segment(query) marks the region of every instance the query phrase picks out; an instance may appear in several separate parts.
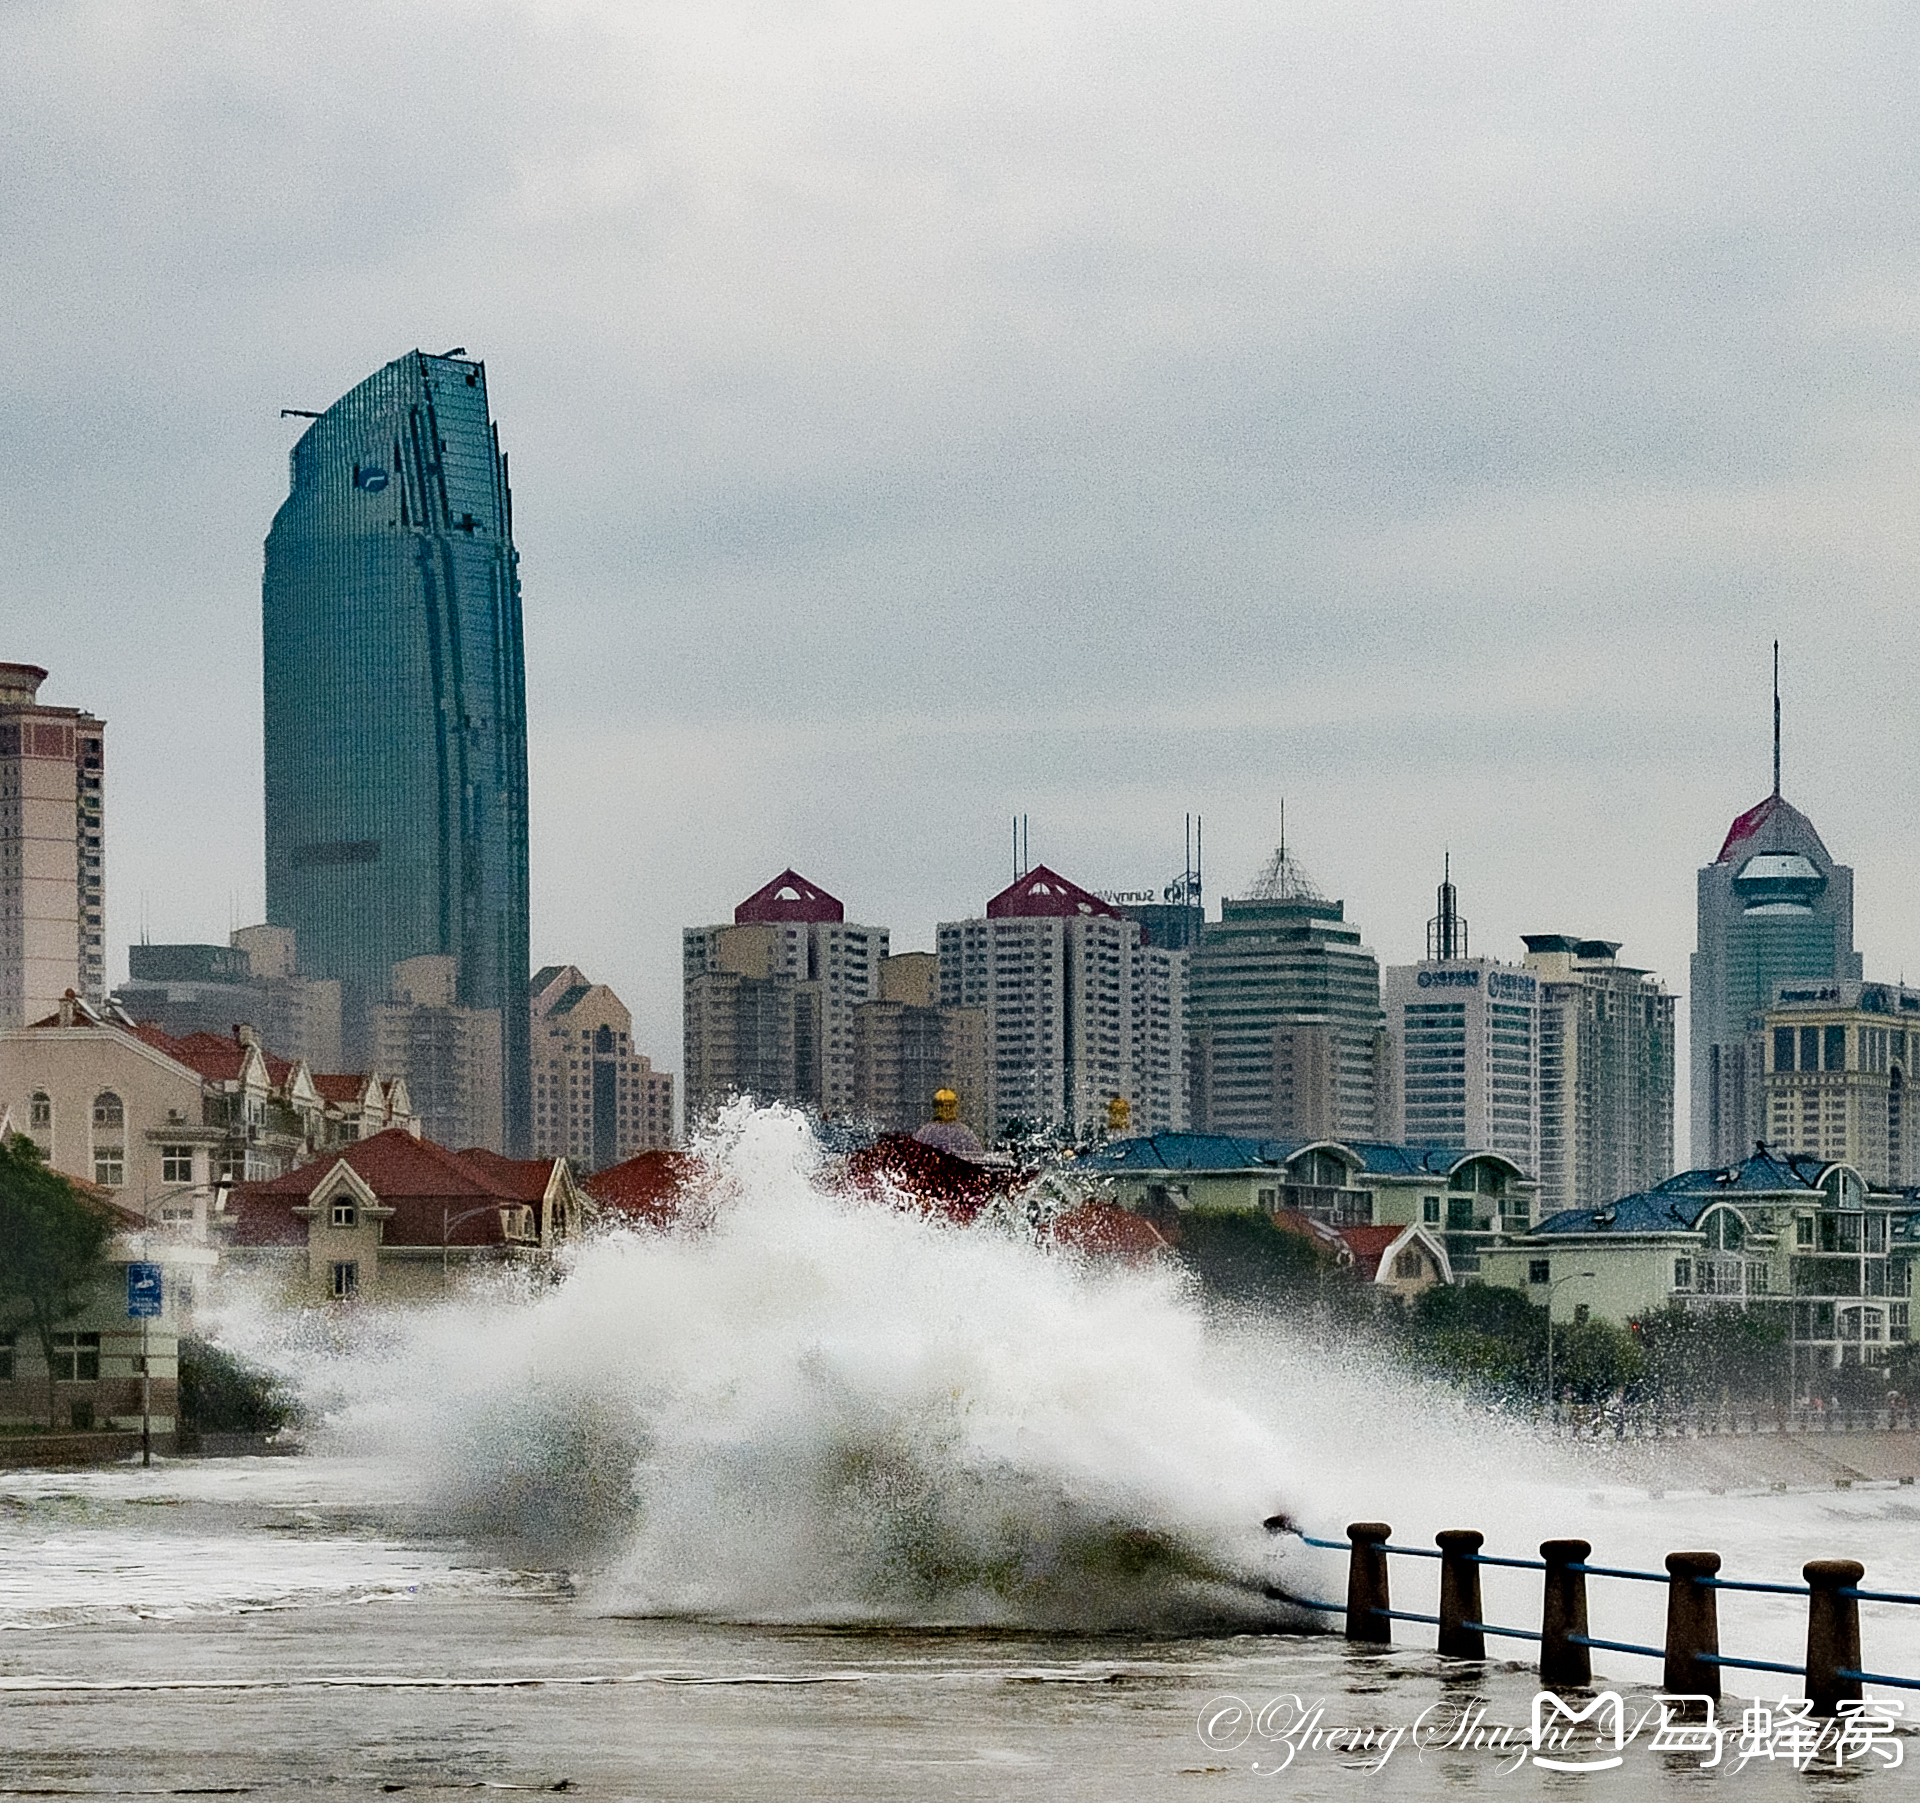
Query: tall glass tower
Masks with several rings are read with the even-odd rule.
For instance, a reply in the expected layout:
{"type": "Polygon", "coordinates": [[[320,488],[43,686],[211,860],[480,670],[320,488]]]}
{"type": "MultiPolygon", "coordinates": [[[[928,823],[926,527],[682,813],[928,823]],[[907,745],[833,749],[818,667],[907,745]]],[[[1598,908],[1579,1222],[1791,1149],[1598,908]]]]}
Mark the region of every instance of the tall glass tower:
{"type": "Polygon", "coordinates": [[[1764,1134],[1763,1072],[1757,1035],[1779,982],[1861,980],[1863,958],[1853,947],[1853,870],[1834,862],[1809,818],[1785,801],[1781,792],[1781,723],[1776,642],[1773,711],[1773,793],[1733,820],[1715,861],[1697,872],[1697,948],[1692,958],[1690,1057],[1692,1165],[1738,1165],[1764,1134]]]}
{"type": "Polygon", "coordinates": [[[506,1150],[523,1155],[529,1146],[528,820],[523,629],[506,462],[488,408],[483,364],[414,351],[373,374],[315,420],[291,451],[290,491],[266,538],[263,592],[267,913],[271,923],[294,928],[303,976],[340,979],[349,1042],[363,1044],[367,1008],[385,998],[393,965],[422,954],[456,957],[458,1005],[501,1012],[506,1150]]]}

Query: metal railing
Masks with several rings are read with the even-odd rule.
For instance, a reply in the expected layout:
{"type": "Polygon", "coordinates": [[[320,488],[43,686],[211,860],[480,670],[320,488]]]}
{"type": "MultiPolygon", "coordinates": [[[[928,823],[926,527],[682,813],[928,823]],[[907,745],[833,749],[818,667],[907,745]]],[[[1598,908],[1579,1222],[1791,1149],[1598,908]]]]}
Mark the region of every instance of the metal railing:
{"type": "Polygon", "coordinates": [[[1920,1679],[1864,1670],[1858,1605],[1920,1606],[1920,1595],[1863,1589],[1864,1566],[1849,1560],[1815,1560],[1805,1564],[1799,1585],[1720,1578],[1720,1555],[1710,1552],[1671,1552],[1661,1573],[1592,1564],[1590,1543],[1575,1539],[1545,1541],[1536,1560],[1481,1553],[1484,1537],[1471,1529],[1437,1534],[1435,1549],[1392,1544],[1388,1523],[1350,1523],[1345,1540],[1319,1539],[1278,1516],[1267,1523],[1270,1532],[1295,1534],[1308,1546],[1348,1553],[1347,1599],[1339,1604],[1270,1591],[1271,1595],[1324,1614],[1344,1616],[1348,1641],[1389,1645],[1392,1621],[1409,1621],[1435,1626],[1440,1654],[1484,1660],[1486,1635],[1538,1642],[1540,1679],[1548,1687],[1580,1687],[1592,1682],[1592,1648],[1662,1660],[1664,1687],[1674,1694],[1720,1698],[1722,1669],[1733,1668],[1802,1677],[1815,1715],[1834,1716],[1841,1701],[1860,1699],[1863,1683],[1920,1691],[1920,1679]],[[1720,1653],[1717,1594],[1723,1590],[1808,1598],[1806,1656],[1799,1666],[1720,1653]],[[1588,1577],[1664,1585],[1668,1596],[1664,1646],[1597,1638],[1589,1633],[1588,1577]],[[1486,1621],[1481,1600],[1480,1568],[1485,1566],[1541,1572],[1543,1585],[1539,1631],[1486,1621]],[[1388,1570],[1390,1555],[1440,1562],[1438,1614],[1393,1609],[1388,1570]]]}
{"type": "Polygon", "coordinates": [[[1617,1440],[1778,1437],[1783,1438],[1851,1433],[1907,1433],[1920,1431],[1920,1404],[1818,1407],[1746,1406],[1735,1408],[1667,1408],[1654,1404],[1586,1404],[1562,1402],[1537,1408],[1530,1417],[1535,1426],[1564,1438],[1617,1440]]]}

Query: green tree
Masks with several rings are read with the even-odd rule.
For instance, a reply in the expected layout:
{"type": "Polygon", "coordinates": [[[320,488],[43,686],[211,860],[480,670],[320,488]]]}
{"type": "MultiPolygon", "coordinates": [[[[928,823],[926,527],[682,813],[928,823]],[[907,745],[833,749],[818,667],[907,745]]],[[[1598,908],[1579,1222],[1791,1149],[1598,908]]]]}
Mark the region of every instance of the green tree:
{"type": "Polygon", "coordinates": [[[1785,1390],[1787,1374],[1785,1326],[1776,1311],[1727,1304],[1692,1310],[1673,1305],[1629,1323],[1646,1361],[1645,1385],[1659,1402],[1670,1407],[1751,1405],[1785,1390]]]}
{"type": "Polygon", "coordinates": [[[1219,1299],[1242,1306],[1273,1309],[1299,1297],[1303,1291],[1318,1291],[1338,1267],[1304,1234],[1277,1227],[1269,1216],[1257,1210],[1196,1210],[1179,1214],[1171,1232],[1177,1256],[1196,1274],[1204,1288],[1219,1299]]]}
{"type": "Polygon", "coordinates": [[[48,1427],[57,1427],[54,1340],[60,1326],[81,1313],[104,1279],[114,1224],[107,1211],[78,1192],[66,1178],[48,1167],[36,1143],[21,1134],[0,1145],[0,1322],[29,1324],[39,1342],[48,1372],[48,1427]]]}
{"type": "Polygon", "coordinates": [[[1401,1315],[1400,1334],[1404,1355],[1417,1369],[1451,1382],[1463,1383],[1483,1393],[1513,1398],[1537,1395],[1544,1380],[1546,1313],[1518,1291],[1498,1286],[1474,1284],[1462,1287],[1436,1286],[1415,1297],[1401,1315]]]}
{"type": "Polygon", "coordinates": [[[1554,1385],[1557,1392],[1570,1392],[1576,1401],[1593,1404],[1640,1382],[1646,1372],[1646,1359],[1640,1342],[1630,1331],[1605,1320],[1588,1319],[1554,1327],[1554,1385]]]}
{"type": "Polygon", "coordinates": [[[210,1342],[195,1338],[182,1338],[178,1351],[179,1411],[183,1424],[194,1431],[222,1433],[273,1433],[296,1418],[296,1405],[275,1375],[210,1342]]]}

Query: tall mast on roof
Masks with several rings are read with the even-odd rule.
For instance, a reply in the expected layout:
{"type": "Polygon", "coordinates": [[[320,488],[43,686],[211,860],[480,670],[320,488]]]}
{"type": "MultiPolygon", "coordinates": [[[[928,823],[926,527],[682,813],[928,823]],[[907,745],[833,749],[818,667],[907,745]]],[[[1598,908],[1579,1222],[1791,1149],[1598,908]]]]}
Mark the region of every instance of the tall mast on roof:
{"type": "Polygon", "coordinates": [[[1777,799],[1781,793],[1781,712],[1779,688],[1779,643],[1776,637],[1773,643],[1773,795],[1777,799]]]}

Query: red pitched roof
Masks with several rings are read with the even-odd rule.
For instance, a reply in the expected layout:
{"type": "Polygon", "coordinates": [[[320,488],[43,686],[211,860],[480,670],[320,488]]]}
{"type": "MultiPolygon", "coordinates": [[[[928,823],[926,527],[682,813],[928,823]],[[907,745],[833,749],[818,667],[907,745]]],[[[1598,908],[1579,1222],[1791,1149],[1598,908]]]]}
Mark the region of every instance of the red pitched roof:
{"type": "MultiPolygon", "coordinates": [[[[229,1204],[230,1237],[236,1244],[287,1244],[305,1241],[306,1222],[290,1212],[344,1161],[395,1214],[385,1222],[382,1238],[387,1245],[441,1245],[472,1245],[497,1244],[503,1239],[498,1215],[487,1208],[489,1201],[504,1207],[538,1202],[546,1184],[529,1196],[527,1166],[486,1153],[474,1159],[398,1129],[388,1129],[273,1180],[238,1188],[229,1204]]],[[[538,1161],[535,1167],[550,1175],[551,1165],[538,1161]]]]}
{"type": "Polygon", "coordinates": [[[988,918],[1108,916],[1121,919],[1121,911],[1042,865],[1035,867],[988,902],[986,912],[988,918]]]}
{"type": "MultiPolygon", "coordinates": [[[[154,1022],[142,1021],[132,1027],[133,1036],[212,1082],[238,1081],[243,1065],[246,1046],[239,1039],[198,1031],[182,1038],[173,1038],[154,1022]]],[[[282,1087],[292,1076],[293,1065],[260,1047],[271,1084],[282,1087]]]]}
{"type": "Polygon", "coordinates": [[[1407,1231],[1407,1227],[1394,1225],[1360,1226],[1342,1226],[1336,1230],[1353,1252],[1355,1269],[1364,1280],[1373,1281],[1387,1250],[1407,1231]]]}
{"type": "Polygon", "coordinates": [[[653,1149],[582,1179],[582,1188],[605,1211],[632,1223],[658,1229],[670,1227],[679,1219],[689,1186],[703,1169],[699,1162],[683,1153],[653,1149]]]}
{"type": "Polygon", "coordinates": [[[1043,1237],[1053,1246],[1090,1256],[1119,1258],[1134,1264],[1169,1250],[1168,1241],[1145,1217],[1107,1202],[1093,1200],[1051,1221],[1043,1237]]]}
{"type": "Polygon", "coordinates": [[[459,1152],[459,1157],[499,1185],[503,1193],[512,1193],[524,1202],[537,1203],[544,1198],[553,1178],[558,1159],[513,1160],[485,1148],[470,1148],[459,1152]]]}
{"type": "Polygon", "coordinates": [[[777,922],[840,922],[844,920],[844,908],[841,902],[789,868],[737,906],[734,914],[735,924],[777,922]]]}
{"type": "Polygon", "coordinates": [[[365,1091],[368,1081],[367,1074],[335,1073],[310,1073],[312,1083],[323,1100],[343,1104],[358,1103],[365,1091]]]}
{"type": "Polygon", "coordinates": [[[985,1166],[953,1155],[906,1134],[888,1134],[849,1155],[846,1165],[847,1185],[874,1200],[903,1200],[924,1210],[961,1223],[970,1221],[986,1202],[1017,1187],[1027,1175],[1008,1167],[985,1166]]]}

